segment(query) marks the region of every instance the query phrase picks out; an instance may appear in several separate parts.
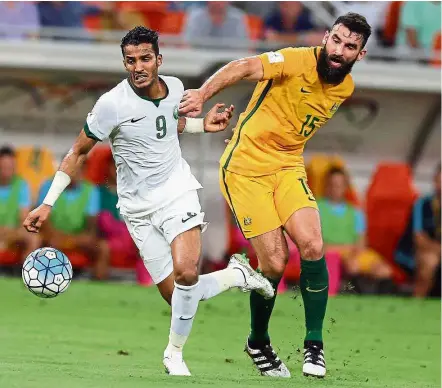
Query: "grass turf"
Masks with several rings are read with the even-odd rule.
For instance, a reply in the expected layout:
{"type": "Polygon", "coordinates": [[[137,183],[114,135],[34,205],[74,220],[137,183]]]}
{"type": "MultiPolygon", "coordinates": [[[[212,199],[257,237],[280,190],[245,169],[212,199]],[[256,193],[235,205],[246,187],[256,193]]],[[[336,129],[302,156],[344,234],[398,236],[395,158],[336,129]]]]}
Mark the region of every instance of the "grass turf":
{"type": "Polygon", "coordinates": [[[102,284],[74,281],[66,293],[54,299],[44,300],[38,298],[25,289],[20,279],[0,279],[1,310],[0,327],[0,387],[15,388],[44,387],[49,388],[176,387],[193,384],[197,387],[328,387],[356,387],[423,388],[440,386],[440,301],[420,301],[395,298],[377,298],[345,296],[330,299],[325,326],[325,339],[328,374],[324,380],[303,377],[301,372],[303,329],[303,310],[301,296],[294,294],[285,294],[278,297],[271,324],[272,342],[292,373],[292,379],[278,380],[260,377],[242,350],[248,330],[248,295],[231,291],[212,300],[201,303],[185,353],[187,363],[194,376],[190,378],[172,377],[165,375],[162,364],[162,353],[166,344],[170,320],[168,307],[161,299],[155,288],[146,289],[134,285],[114,284],[102,284]]]}

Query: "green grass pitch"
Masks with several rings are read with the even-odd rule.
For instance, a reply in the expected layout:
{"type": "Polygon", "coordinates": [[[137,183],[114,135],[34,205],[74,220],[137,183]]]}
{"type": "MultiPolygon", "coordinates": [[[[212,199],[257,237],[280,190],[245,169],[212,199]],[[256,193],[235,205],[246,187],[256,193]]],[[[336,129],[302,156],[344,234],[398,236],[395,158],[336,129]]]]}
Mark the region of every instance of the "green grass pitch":
{"type": "Polygon", "coordinates": [[[162,364],[162,353],[167,343],[170,318],[168,306],[163,302],[155,289],[123,284],[102,284],[74,281],[66,293],[52,300],[39,299],[26,290],[20,279],[0,279],[1,310],[0,321],[0,387],[9,388],[43,387],[48,388],[98,388],[175,387],[188,386],[217,388],[242,387],[353,387],[423,388],[440,386],[440,301],[422,301],[391,298],[344,296],[330,299],[325,326],[325,339],[328,374],[324,380],[303,377],[301,372],[303,328],[303,310],[301,297],[291,293],[278,296],[271,326],[272,342],[292,373],[292,379],[278,380],[260,377],[242,350],[248,330],[248,295],[232,291],[201,304],[185,352],[185,358],[193,376],[188,378],[166,376],[162,364]]]}

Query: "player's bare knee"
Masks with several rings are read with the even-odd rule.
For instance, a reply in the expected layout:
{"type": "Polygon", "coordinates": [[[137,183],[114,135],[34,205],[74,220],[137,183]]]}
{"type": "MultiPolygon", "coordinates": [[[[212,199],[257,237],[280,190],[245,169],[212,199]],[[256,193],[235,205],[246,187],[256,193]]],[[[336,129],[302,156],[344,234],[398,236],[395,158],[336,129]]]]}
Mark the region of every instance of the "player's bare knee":
{"type": "Polygon", "coordinates": [[[196,284],[198,280],[198,275],[197,268],[184,268],[186,269],[179,270],[175,270],[175,282],[178,284],[186,286],[190,286],[196,284]]]}
{"type": "Polygon", "coordinates": [[[316,239],[311,239],[299,244],[299,247],[302,259],[306,260],[315,261],[320,259],[324,256],[323,242],[321,238],[314,238],[316,239]]]}
{"type": "Polygon", "coordinates": [[[261,268],[262,271],[265,276],[272,279],[278,279],[282,277],[285,270],[286,264],[288,260],[288,256],[283,252],[278,252],[268,258],[265,265],[262,265],[261,268]]]}

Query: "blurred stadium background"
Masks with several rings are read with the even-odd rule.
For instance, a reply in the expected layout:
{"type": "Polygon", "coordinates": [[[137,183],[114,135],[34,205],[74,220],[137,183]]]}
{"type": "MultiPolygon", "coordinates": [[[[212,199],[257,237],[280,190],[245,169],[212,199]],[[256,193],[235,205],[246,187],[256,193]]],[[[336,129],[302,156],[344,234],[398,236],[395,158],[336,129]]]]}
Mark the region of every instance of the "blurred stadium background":
{"type": "MultiPolygon", "coordinates": [[[[359,232],[366,236],[366,247],[374,250],[390,265],[395,283],[410,291],[412,278],[394,262],[396,246],[404,232],[417,197],[433,192],[434,169],[440,159],[441,124],[440,45],[440,3],[434,2],[267,2],[39,2],[0,2],[0,144],[11,146],[16,154],[16,172],[28,183],[31,200],[26,200],[23,192],[21,208],[37,204],[55,168],[72,143],[97,98],[125,76],[119,45],[123,32],[141,23],[159,31],[161,51],[164,57],[162,73],[182,78],[186,88],[198,87],[213,71],[233,59],[287,46],[320,45],[323,34],[338,14],[351,10],[365,15],[373,28],[366,60],[354,66],[353,75],[357,86],[353,97],[340,108],[334,119],[311,140],[305,150],[310,186],[317,198],[325,196],[325,174],[330,166],[344,167],[350,180],[345,199],[365,213],[366,227],[359,232]]],[[[225,256],[237,250],[244,250],[253,255],[238,232],[218,188],[217,165],[229,132],[211,136],[180,136],[184,155],[204,187],[200,194],[210,227],[204,236],[204,270],[223,266],[225,256]]],[[[6,234],[0,240],[0,263],[6,266],[18,263],[30,248],[50,241],[29,242],[6,234]],[[19,248],[10,242],[23,243],[19,248]]],[[[103,145],[93,152],[83,178],[98,186],[107,183],[107,146],[103,145]]],[[[244,109],[254,86],[245,82],[226,91],[216,100],[236,104],[236,117],[244,109]]],[[[99,253],[75,248],[81,244],[51,241],[69,252],[74,267],[87,268],[99,253]]],[[[110,264],[112,268],[135,268],[137,261],[134,253],[110,243],[110,264]]],[[[110,210],[107,196],[99,205],[96,194],[84,213],[98,220],[95,232],[100,239],[111,236],[99,218],[101,210],[110,210]]],[[[296,282],[299,270],[294,246],[292,259],[287,272],[287,282],[296,282]]],[[[138,269],[140,281],[149,282],[140,265],[138,269]]],[[[8,195],[0,197],[6,205],[8,195]]],[[[109,276],[105,271],[97,277],[109,276]]],[[[438,231],[440,237],[440,215],[438,231]]]]}
{"type": "MultiPolygon", "coordinates": [[[[35,247],[47,244],[60,248],[70,257],[76,273],[86,278],[133,281],[148,287],[150,280],[115,211],[114,181],[109,169],[109,149],[105,143],[94,149],[79,180],[91,183],[82,198],[74,193],[85,185],[81,182],[66,198],[64,212],[41,239],[32,240],[21,231],[20,209],[23,214],[39,202],[61,159],[70,147],[98,97],[125,77],[119,42],[126,30],[141,24],[160,31],[160,50],[164,58],[161,73],[179,77],[187,88],[197,87],[218,68],[230,60],[288,46],[321,45],[322,35],[340,13],[351,11],[365,15],[373,30],[366,59],[353,68],[356,92],[339,110],[333,119],[307,144],[305,157],[310,186],[317,199],[330,200],[330,183],[327,173],[332,167],[343,169],[348,179],[335,190],[343,192],[342,202],[362,216],[353,232],[359,235],[358,244],[346,242],[347,250],[328,250],[328,262],[333,284],[331,293],[393,293],[407,295],[415,294],[416,254],[399,261],[397,251],[400,241],[411,252],[419,252],[412,233],[427,233],[433,244],[432,261],[421,264],[424,294],[440,297],[440,194],[435,194],[435,172],[441,157],[441,4],[437,2],[209,2],[119,2],[17,2],[0,2],[0,267],[2,275],[16,275],[27,253],[35,247]],[[421,197],[430,196],[430,210],[423,212],[421,197]],[[60,223],[59,219],[80,222],[78,229],[60,223]]],[[[203,185],[200,198],[210,226],[205,234],[202,271],[224,267],[229,253],[245,251],[254,260],[253,253],[237,229],[218,188],[218,162],[230,129],[218,135],[185,135],[180,137],[184,156],[203,185]]],[[[426,329],[434,337],[409,337],[408,344],[418,342],[422,347],[400,350],[435,360],[427,374],[414,373],[410,387],[433,387],[438,378],[435,373],[440,360],[434,357],[440,341],[440,311],[434,306],[409,304],[409,313],[395,315],[396,319],[406,321],[412,316],[428,319],[426,329]]],[[[127,305],[125,298],[114,289],[85,288],[80,287],[65,302],[78,303],[78,316],[89,320],[94,312],[88,304],[93,293],[102,307],[92,304],[111,323],[123,326],[123,321],[115,321],[120,308],[129,320],[143,302],[145,294],[121,287],[138,302],[127,305]],[[106,304],[115,306],[114,315],[105,309],[106,304]]],[[[11,352],[10,362],[21,365],[13,355],[21,349],[31,358],[42,356],[26,339],[36,335],[24,327],[13,330],[18,321],[24,321],[28,310],[38,320],[47,318],[21,296],[16,296],[6,305],[12,316],[5,319],[0,338],[10,337],[4,348],[11,352]]],[[[215,99],[236,106],[235,124],[253,90],[253,84],[243,83],[224,92],[215,99]]],[[[299,276],[299,254],[292,244],[289,263],[280,292],[296,287],[299,276]]],[[[366,319],[388,320],[389,313],[406,305],[399,301],[390,305],[367,302],[366,319]]],[[[79,328],[84,322],[64,321],[58,314],[70,316],[70,309],[57,300],[47,313],[60,325],[79,328]]],[[[388,382],[380,377],[372,386],[405,387],[397,370],[397,376],[388,382]]],[[[349,326],[340,326],[342,333],[353,330],[350,312],[332,300],[349,326]]],[[[92,321],[86,339],[93,342],[103,321],[92,321]]],[[[4,387],[37,386],[23,382],[14,386],[5,373],[4,387]]],[[[0,286],[7,294],[14,291],[9,280],[4,279],[0,286]]],[[[411,320],[404,333],[420,332],[411,320]]],[[[245,299],[234,306],[239,311],[247,310],[245,299]]],[[[282,317],[289,300],[283,298],[279,310],[282,317]]],[[[149,290],[153,307],[159,299],[154,290],[149,290]]],[[[385,327],[385,335],[394,336],[395,327],[385,327]]],[[[217,313],[207,307],[204,320],[217,313]]],[[[8,369],[7,362],[2,372],[14,373],[21,369],[8,369]]],[[[218,313],[229,310],[227,298],[218,313]]],[[[47,386],[55,386],[56,376],[52,375],[47,386]]],[[[163,317],[158,324],[165,325],[164,336],[168,318],[163,317]]],[[[69,386],[85,386],[74,379],[69,386]]],[[[104,383],[97,376],[94,388],[104,383]]],[[[127,341],[136,348],[136,337],[127,341]]],[[[231,373],[226,364],[220,373],[231,373]]],[[[358,311],[362,308],[353,300],[353,307],[358,311]]],[[[408,372],[402,363],[402,377],[408,372]]],[[[39,374],[35,381],[47,381],[39,374]]],[[[56,352],[48,362],[55,362],[56,352]]],[[[327,221],[333,226],[333,216],[327,221]]]]}

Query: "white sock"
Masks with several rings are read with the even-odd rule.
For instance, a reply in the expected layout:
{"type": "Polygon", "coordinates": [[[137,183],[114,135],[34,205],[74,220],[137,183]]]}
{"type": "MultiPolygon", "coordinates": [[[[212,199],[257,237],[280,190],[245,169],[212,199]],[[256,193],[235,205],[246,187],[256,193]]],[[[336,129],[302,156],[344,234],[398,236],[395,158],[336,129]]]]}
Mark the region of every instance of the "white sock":
{"type": "Polygon", "coordinates": [[[200,299],[199,282],[191,286],[185,286],[175,283],[174,291],[173,291],[171,304],[172,310],[171,326],[169,338],[169,343],[166,352],[181,352],[191,331],[192,326],[195,314],[196,314],[200,299]]]}
{"type": "Polygon", "coordinates": [[[245,285],[245,279],[243,274],[240,269],[231,268],[227,268],[222,270],[199,276],[199,281],[200,285],[199,289],[201,297],[200,300],[206,300],[211,298],[231,288],[236,287],[241,287],[245,285]]]}
{"type": "Polygon", "coordinates": [[[226,269],[199,276],[199,280],[195,285],[189,286],[180,285],[175,282],[171,305],[172,311],[171,327],[169,337],[169,343],[166,352],[181,352],[185,344],[190,333],[195,315],[197,311],[199,301],[209,299],[233,287],[241,287],[245,285],[245,279],[243,274],[240,270],[233,268],[226,268],[226,269]]]}

